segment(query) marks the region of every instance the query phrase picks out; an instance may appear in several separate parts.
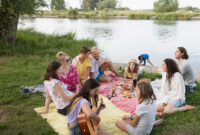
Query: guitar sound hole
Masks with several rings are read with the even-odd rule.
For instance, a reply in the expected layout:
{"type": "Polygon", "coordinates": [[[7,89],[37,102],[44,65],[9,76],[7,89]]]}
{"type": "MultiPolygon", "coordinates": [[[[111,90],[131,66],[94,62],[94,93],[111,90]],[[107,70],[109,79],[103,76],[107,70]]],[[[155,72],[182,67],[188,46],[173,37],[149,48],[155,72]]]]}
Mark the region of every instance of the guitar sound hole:
{"type": "Polygon", "coordinates": [[[94,127],[93,123],[90,119],[91,126],[92,124],[92,129],[95,130],[94,127]]]}

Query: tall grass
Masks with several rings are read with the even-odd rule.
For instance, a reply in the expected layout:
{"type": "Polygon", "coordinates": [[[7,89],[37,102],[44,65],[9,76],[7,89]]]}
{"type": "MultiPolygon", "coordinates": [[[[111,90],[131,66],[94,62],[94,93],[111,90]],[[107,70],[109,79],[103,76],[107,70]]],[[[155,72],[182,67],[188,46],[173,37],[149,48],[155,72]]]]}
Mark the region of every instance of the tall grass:
{"type": "Polygon", "coordinates": [[[74,55],[79,53],[79,50],[81,46],[86,45],[90,47],[95,45],[95,41],[94,40],[84,39],[77,40],[76,37],[75,33],[68,33],[65,35],[60,35],[62,36],[56,35],[46,35],[35,31],[31,29],[26,29],[28,30],[19,30],[17,33],[17,40],[16,45],[12,45],[8,43],[1,41],[0,42],[0,56],[17,55],[55,55],[57,51],[62,50],[64,51],[73,57],[74,57],[74,55]]]}

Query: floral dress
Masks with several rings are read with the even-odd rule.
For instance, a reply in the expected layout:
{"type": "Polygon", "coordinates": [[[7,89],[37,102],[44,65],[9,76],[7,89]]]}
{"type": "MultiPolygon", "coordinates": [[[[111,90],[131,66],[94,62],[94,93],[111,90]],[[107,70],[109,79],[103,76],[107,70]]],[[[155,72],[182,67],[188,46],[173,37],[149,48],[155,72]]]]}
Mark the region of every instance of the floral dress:
{"type": "Polygon", "coordinates": [[[70,65],[70,69],[68,73],[67,74],[63,72],[62,72],[60,76],[60,80],[66,84],[67,84],[67,89],[70,91],[75,93],[76,91],[76,85],[79,84],[79,77],[78,73],[76,69],[73,65],[70,65]]]}

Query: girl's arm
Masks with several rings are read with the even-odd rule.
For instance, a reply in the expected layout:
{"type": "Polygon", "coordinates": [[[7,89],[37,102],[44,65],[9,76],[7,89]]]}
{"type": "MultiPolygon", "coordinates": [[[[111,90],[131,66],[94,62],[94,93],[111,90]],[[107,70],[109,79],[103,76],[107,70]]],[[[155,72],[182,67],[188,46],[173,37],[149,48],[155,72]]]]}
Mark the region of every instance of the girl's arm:
{"type": "Polygon", "coordinates": [[[45,103],[45,107],[44,111],[37,113],[40,114],[47,114],[49,110],[49,106],[51,101],[51,98],[47,88],[45,87],[46,96],[45,103]]]}
{"type": "Polygon", "coordinates": [[[80,92],[79,91],[79,84],[77,84],[76,87],[76,93],[80,92]]]}
{"type": "Polygon", "coordinates": [[[140,118],[139,116],[135,115],[134,115],[133,119],[129,119],[125,120],[127,123],[133,126],[136,126],[137,125],[140,118]]]}
{"type": "Polygon", "coordinates": [[[59,96],[65,101],[70,101],[72,98],[72,96],[67,96],[63,89],[64,88],[62,88],[60,83],[56,83],[55,88],[56,91],[59,96]]]}
{"type": "Polygon", "coordinates": [[[82,109],[83,111],[86,115],[88,117],[91,119],[93,119],[95,121],[97,125],[100,123],[100,117],[95,113],[91,110],[88,104],[89,103],[86,103],[82,104],[82,109]]]}

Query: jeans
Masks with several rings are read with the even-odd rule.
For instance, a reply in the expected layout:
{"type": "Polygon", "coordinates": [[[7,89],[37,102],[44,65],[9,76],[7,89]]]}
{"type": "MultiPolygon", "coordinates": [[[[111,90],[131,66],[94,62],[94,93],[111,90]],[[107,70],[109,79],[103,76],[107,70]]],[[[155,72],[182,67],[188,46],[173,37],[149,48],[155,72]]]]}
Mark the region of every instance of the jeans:
{"type": "Polygon", "coordinates": [[[185,85],[186,91],[192,93],[194,93],[193,87],[191,86],[185,85]]]}
{"type": "Polygon", "coordinates": [[[72,135],[81,135],[81,130],[78,124],[76,127],[71,127],[73,128],[69,127],[68,126],[69,134],[72,135]]]}

